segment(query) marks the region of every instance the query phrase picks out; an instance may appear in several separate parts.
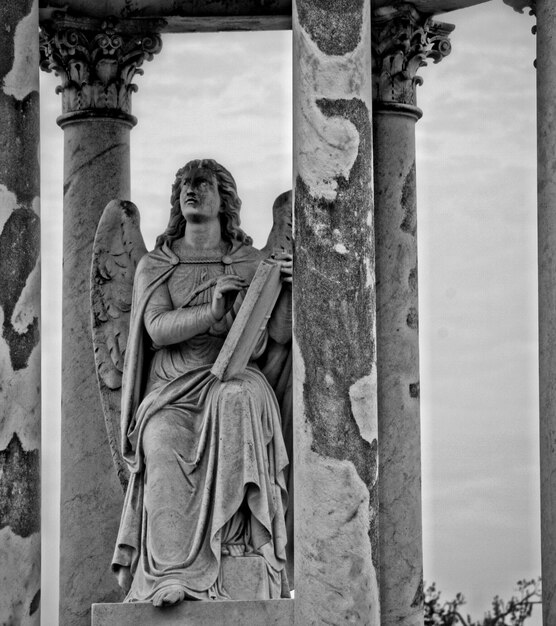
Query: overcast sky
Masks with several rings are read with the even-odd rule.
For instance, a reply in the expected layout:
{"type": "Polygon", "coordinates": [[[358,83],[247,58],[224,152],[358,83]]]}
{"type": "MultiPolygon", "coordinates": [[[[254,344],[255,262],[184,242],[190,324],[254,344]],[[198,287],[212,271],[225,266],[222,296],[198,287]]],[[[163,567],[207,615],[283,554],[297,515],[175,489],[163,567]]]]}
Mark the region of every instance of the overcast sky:
{"type": "MultiPolygon", "coordinates": [[[[540,575],[538,495],[536,279],[535,40],[531,33],[532,18],[516,14],[499,0],[442,17],[455,25],[452,54],[440,63],[421,70],[425,82],[417,97],[425,116],[417,125],[419,263],[425,580],[436,582],[446,598],[463,591],[473,616],[480,617],[496,593],[509,598],[518,579],[540,575]]],[[[215,157],[235,175],[243,202],[243,226],[263,246],[270,226],[270,210],[274,197],[291,186],[291,32],[165,36],[162,53],[144,67],[146,75],[135,78],[140,90],[133,96],[133,111],[140,121],[132,133],[132,198],[140,208],[144,233],[149,248],[166,225],[170,190],[176,169],[193,157],[215,157]]],[[[42,72],[43,359],[44,409],[43,481],[44,553],[48,567],[43,568],[43,618],[45,624],[56,624],[56,596],[59,429],[59,338],[61,299],[62,131],[54,124],[62,103],[53,92],[58,80],[42,72]]]]}

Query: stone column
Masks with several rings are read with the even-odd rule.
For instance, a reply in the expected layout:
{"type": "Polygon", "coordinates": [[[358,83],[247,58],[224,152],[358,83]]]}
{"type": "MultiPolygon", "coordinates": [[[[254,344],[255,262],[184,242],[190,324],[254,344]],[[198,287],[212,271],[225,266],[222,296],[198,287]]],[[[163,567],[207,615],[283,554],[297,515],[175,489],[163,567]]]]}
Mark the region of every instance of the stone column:
{"type": "Polygon", "coordinates": [[[538,219],[539,363],[539,404],[541,519],[541,551],[543,624],[547,626],[556,623],[556,387],[554,382],[556,378],[556,6],[552,0],[503,0],[517,11],[522,12],[526,9],[537,18],[537,25],[533,29],[537,36],[537,123],[538,219]]]}
{"type": "Polygon", "coordinates": [[[537,28],[537,109],[538,181],[538,251],[539,273],[539,353],[540,447],[541,500],[541,533],[543,622],[546,626],[556,623],[556,387],[555,383],[556,377],[556,6],[552,0],[536,0],[537,28]]]}
{"type": "Polygon", "coordinates": [[[410,4],[374,10],[372,22],[373,52],[373,108],[375,207],[377,340],[379,462],[380,472],[379,500],[380,554],[380,577],[382,626],[415,626],[423,624],[423,584],[421,498],[421,453],[420,449],[418,309],[415,137],[415,123],[423,114],[416,105],[415,88],[421,81],[416,72],[431,57],[436,63],[450,52],[448,37],[454,26],[437,23],[418,13],[410,4]]]}
{"type": "Polygon", "coordinates": [[[39,336],[40,286],[39,248],[40,244],[39,199],[39,109],[38,76],[39,48],[38,43],[38,0],[0,3],[0,318],[0,624],[39,625],[40,615],[40,361],[39,336]]]}
{"type": "Polygon", "coordinates": [[[109,569],[123,501],[123,494],[112,461],[98,389],[91,336],[90,275],[93,242],[98,221],[107,202],[113,198],[130,199],[130,159],[129,134],[136,121],[131,114],[131,94],[137,87],[130,82],[145,58],[150,59],[161,47],[160,36],[128,32],[111,18],[102,22],[60,19],[43,24],[42,43],[42,68],[60,75],[63,113],[57,122],[64,131],[64,263],[63,286],[61,531],[60,592],[60,626],[84,626],[90,624],[90,607],[93,602],[120,601],[121,594],[109,569]]]}
{"type": "Polygon", "coordinates": [[[556,150],[556,5],[550,0],[503,0],[521,12],[528,7],[537,18],[537,26],[533,30],[537,35],[537,120],[538,200],[539,344],[539,405],[541,509],[541,541],[543,624],[547,626],[556,622],[556,388],[554,384],[556,377],[556,150]]]}
{"type": "Polygon", "coordinates": [[[294,163],[296,248],[294,306],[294,322],[295,487],[296,576],[295,621],[296,625],[353,623],[377,626],[381,623],[378,591],[377,458],[374,238],[373,233],[370,0],[355,0],[338,8],[337,3],[296,0],[293,11],[294,65],[294,163]]]}

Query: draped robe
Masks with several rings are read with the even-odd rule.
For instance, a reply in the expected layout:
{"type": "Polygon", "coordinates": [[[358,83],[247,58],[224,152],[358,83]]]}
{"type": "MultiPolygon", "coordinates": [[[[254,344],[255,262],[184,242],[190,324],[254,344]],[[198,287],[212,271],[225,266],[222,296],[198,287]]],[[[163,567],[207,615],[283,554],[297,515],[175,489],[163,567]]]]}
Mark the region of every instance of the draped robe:
{"type": "Polygon", "coordinates": [[[255,358],[264,355],[267,339],[282,345],[291,337],[291,301],[288,291],[283,292],[249,365],[239,378],[222,383],[210,371],[241,302],[243,294],[238,295],[232,311],[216,324],[210,310],[215,278],[225,273],[236,273],[250,283],[262,256],[252,247],[234,242],[227,254],[204,258],[179,258],[166,244],[145,256],[137,267],[122,389],[122,451],[131,472],[112,567],[130,566],[133,582],[125,601],[148,601],[163,587],[178,583],[190,599],[217,599],[229,597],[220,579],[222,544],[246,543],[246,556],[262,555],[269,576],[269,597],[288,596],[285,562],[286,531],[284,518],[287,499],[285,472],[288,460],[282,435],[278,403],[270,384],[255,364],[255,358]]]}

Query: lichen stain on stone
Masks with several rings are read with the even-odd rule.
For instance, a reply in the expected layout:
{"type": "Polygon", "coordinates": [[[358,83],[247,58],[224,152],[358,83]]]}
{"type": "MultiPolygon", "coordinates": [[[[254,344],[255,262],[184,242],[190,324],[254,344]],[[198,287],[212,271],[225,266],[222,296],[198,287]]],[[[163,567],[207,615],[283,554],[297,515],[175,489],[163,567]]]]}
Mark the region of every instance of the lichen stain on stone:
{"type": "Polygon", "coordinates": [[[410,307],[407,316],[406,320],[407,326],[413,330],[418,330],[418,310],[414,307],[410,307]]]}
{"type": "Polygon", "coordinates": [[[6,94],[14,96],[17,100],[22,100],[33,91],[38,91],[39,85],[39,49],[37,37],[38,9],[38,3],[33,6],[33,10],[18,22],[14,35],[14,59],[12,68],[3,78],[3,89],[6,94]]]}
{"type": "Polygon", "coordinates": [[[0,451],[0,528],[10,527],[13,533],[24,538],[40,530],[40,459],[39,450],[24,451],[19,438],[15,432],[6,449],[0,451]]]}
{"type": "MultiPolygon", "coordinates": [[[[303,302],[296,301],[296,335],[303,362],[312,364],[306,368],[303,389],[303,402],[306,418],[312,430],[311,449],[321,457],[350,461],[369,491],[371,511],[378,512],[378,501],[375,486],[377,474],[377,439],[370,442],[362,437],[350,402],[350,387],[371,372],[376,360],[374,309],[375,305],[374,285],[367,282],[368,260],[374,258],[372,223],[368,214],[373,210],[371,190],[372,172],[372,132],[369,111],[364,102],[355,98],[348,100],[318,99],[317,104],[326,117],[338,116],[352,123],[359,133],[359,149],[348,178],[337,177],[338,191],[335,200],[314,197],[302,177],[297,176],[295,193],[297,230],[296,274],[303,282],[303,302]],[[333,248],[335,228],[357,254],[335,254],[333,248]],[[320,224],[319,232],[314,228],[315,222],[320,224]]],[[[371,520],[370,537],[374,559],[378,557],[376,529],[371,520]]]]}
{"type": "Polygon", "coordinates": [[[19,205],[31,209],[35,198],[40,195],[39,164],[37,156],[39,148],[39,95],[37,91],[32,92],[21,101],[0,91],[0,119],[4,122],[0,136],[0,183],[15,194],[19,205]]]}
{"type": "Polygon", "coordinates": [[[410,270],[408,278],[408,285],[410,289],[413,293],[417,293],[418,289],[418,274],[417,267],[415,267],[410,270]]]}
{"type": "Polygon", "coordinates": [[[422,575],[414,597],[411,604],[411,608],[422,608],[424,603],[424,584],[422,575]]]}
{"type": "Polygon", "coordinates": [[[4,319],[2,333],[8,345],[13,370],[18,370],[26,367],[31,353],[39,341],[39,321],[35,316],[22,334],[16,330],[13,325],[12,316],[29,276],[35,267],[39,256],[40,234],[40,225],[38,216],[31,209],[19,208],[12,212],[5,224],[0,237],[0,304],[4,311],[4,319]]]}
{"type": "MultiPolygon", "coordinates": [[[[18,2],[4,2],[0,3],[0,23],[3,30],[7,33],[15,33],[18,24],[25,16],[29,14],[33,6],[33,0],[21,0],[18,2]]],[[[3,36],[0,40],[0,85],[3,84],[4,78],[12,69],[15,57],[14,42],[14,37],[3,36]]]]}
{"type": "Polygon", "coordinates": [[[416,213],[416,170],[414,162],[404,181],[401,197],[401,206],[403,213],[403,220],[400,226],[401,230],[415,237],[417,228],[416,213]]]}
{"type": "Polygon", "coordinates": [[[409,393],[411,398],[418,399],[420,398],[420,382],[415,382],[417,383],[411,383],[409,386],[409,393]]]}
{"type": "Polygon", "coordinates": [[[363,19],[364,0],[304,0],[297,3],[297,8],[299,23],[304,28],[321,51],[327,55],[344,55],[356,49],[360,41],[363,19]]]}
{"type": "MultiPolygon", "coordinates": [[[[39,95],[37,90],[32,91],[20,100],[12,94],[8,84],[6,93],[5,80],[14,69],[14,64],[16,60],[15,39],[17,28],[33,8],[33,0],[21,0],[21,2],[0,2],[0,23],[4,29],[14,35],[0,38],[0,119],[3,123],[0,135],[0,182],[16,195],[19,206],[31,208],[33,200],[39,193],[39,163],[37,158],[39,143],[39,95]]],[[[18,54],[26,54],[26,51],[18,50],[18,54]]],[[[16,90],[17,97],[24,94],[16,90]]],[[[21,47],[21,36],[17,43],[21,47]]]]}
{"type": "Polygon", "coordinates": [[[39,589],[34,596],[30,604],[29,610],[29,614],[30,616],[34,614],[40,608],[40,604],[41,590],[39,589]]]}

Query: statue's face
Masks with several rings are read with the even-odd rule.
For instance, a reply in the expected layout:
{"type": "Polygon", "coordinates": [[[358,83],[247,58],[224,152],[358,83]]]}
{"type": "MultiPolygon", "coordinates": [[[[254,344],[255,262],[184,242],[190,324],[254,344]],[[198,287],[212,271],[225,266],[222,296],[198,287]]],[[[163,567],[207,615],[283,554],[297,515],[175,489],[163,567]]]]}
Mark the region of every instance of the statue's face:
{"type": "Polygon", "coordinates": [[[218,217],[221,207],[221,198],[219,193],[217,180],[214,174],[211,170],[202,167],[198,168],[193,168],[186,173],[183,182],[180,194],[180,205],[182,214],[187,222],[200,223],[212,220],[218,217]]]}

